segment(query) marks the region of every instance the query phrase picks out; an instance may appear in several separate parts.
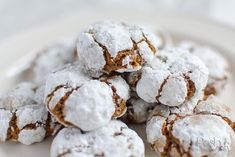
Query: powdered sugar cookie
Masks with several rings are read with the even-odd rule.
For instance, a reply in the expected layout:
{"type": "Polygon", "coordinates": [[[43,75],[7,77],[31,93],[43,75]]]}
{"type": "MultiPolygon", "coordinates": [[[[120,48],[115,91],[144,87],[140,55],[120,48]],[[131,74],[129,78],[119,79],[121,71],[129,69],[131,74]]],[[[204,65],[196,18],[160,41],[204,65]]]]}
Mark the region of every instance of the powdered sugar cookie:
{"type": "Polygon", "coordinates": [[[200,99],[203,94],[203,91],[206,86],[208,78],[208,70],[204,63],[197,57],[191,54],[187,51],[180,49],[172,49],[174,48],[161,51],[154,61],[150,65],[145,67],[139,72],[142,74],[138,77],[136,85],[136,91],[139,97],[145,101],[150,103],[157,102],[165,105],[172,106],[178,106],[189,101],[193,99],[200,99]]]}
{"type": "Polygon", "coordinates": [[[0,141],[16,141],[28,145],[41,141],[45,138],[53,134],[58,130],[60,126],[55,122],[47,111],[43,103],[38,103],[35,98],[37,91],[37,87],[33,84],[27,83],[20,84],[12,90],[2,95],[0,101],[0,141]]]}
{"type": "Polygon", "coordinates": [[[155,36],[151,33],[146,31],[138,26],[134,26],[119,22],[106,21],[94,24],[79,34],[78,39],[77,45],[78,59],[82,63],[83,67],[91,76],[96,77],[100,76],[103,73],[110,73],[115,71],[120,73],[127,72],[135,71],[140,69],[145,62],[151,61],[154,57],[157,51],[157,42],[155,36]]]}
{"type": "Polygon", "coordinates": [[[95,80],[91,78],[82,72],[80,65],[75,64],[73,65],[67,65],[62,69],[50,74],[46,82],[45,98],[47,107],[51,114],[55,116],[58,121],[66,126],[73,126],[78,127],[84,131],[88,131],[93,130],[105,125],[113,118],[119,117],[125,113],[126,109],[125,101],[129,98],[129,88],[125,82],[121,77],[116,77],[110,78],[103,80],[95,80]]]}
{"type": "Polygon", "coordinates": [[[107,157],[111,156],[116,157],[131,157],[129,156],[138,157],[144,157],[144,146],[143,142],[139,136],[135,132],[130,129],[123,123],[119,121],[109,121],[109,124],[96,130],[89,132],[82,132],[78,129],[74,128],[66,128],[60,131],[54,140],[51,146],[51,157],[56,157],[60,156],[67,157],[75,157],[79,156],[90,157],[107,157]]]}
{"type": "Polygon", "coordinates": [[[34,81],[35,82],[39,84],[44,84],[47,76],[49,73],[55,70],[68,63],[71,63],[75,61],[77,57],[76,56],[76,50],[75,41],[69,40],[67,41],[63,41],[55,43],[46,47],[39,51],[32,63],[32,69],[31,67],[32,74],[32,78],[34,81]]]}
{"type": "Polygon", "coordinates": [[[207,86],[205,90],[205,95],[206,97],[212,94],[215,95],[219,94],[222,90],[226,84],[229,77],[229,67],[228,63],[222,55],[216,50],[208,46],[199,45],[190,41],[182,41],[184,42],[180,43],[180,47],[188,49],[191,53],[197,56],[205,63],[209,70],[209,78],[207,86]]]}
{"type": "Polygon", "coordinates": [[[127,123],[143,123],[147,120],[149,115],[156,105],[155,103],[148,103],[144,101],[141,99],[131,98],[127,103],[127,110],[126,114],[122,117],[122,120],[127,123]]]}
{"type": "Polygon", "coordinates": [[[229,111],[227,107],[220,104],[212,97],[205,101],[201,101],[195,106],[193,110],[189,109],[187,114],[182,110],[174,110],[179,107],[169,107],[162,105],[157,106],[152,113],[147,124],[146,132],[148,138],[148,142],[152,144],[152,148],[156,151],[156,153],[162,156],[170,156],[174,157],[183,156],[219,156],[217,157],[227,156],[231,153],[234,146],[235,134],[233,130],[234,128],[234,124],[231,119],[229,111]]]}

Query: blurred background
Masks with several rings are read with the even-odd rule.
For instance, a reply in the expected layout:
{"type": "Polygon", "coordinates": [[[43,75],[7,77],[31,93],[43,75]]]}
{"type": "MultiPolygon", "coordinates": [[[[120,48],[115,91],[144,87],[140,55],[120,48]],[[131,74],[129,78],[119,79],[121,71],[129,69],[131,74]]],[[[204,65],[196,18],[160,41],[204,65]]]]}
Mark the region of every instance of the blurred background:
{"type": "Polygon", "coordinates": [[[120,8],[120,13],[122,8],[129,9],[132,11],[147,11],[151,9],[155,9],[164,12],[175,12],[185,14],[191,14],[194,16],[199,16],[203,18],[209,18],[230,26],[235,27],[235,0],[228,0],[224,1],[220,0],[0,0],[0,41],[12,36],[15,34],[39,25],[45,23],[71,15],[75,14],[79,14],[79,11],[86,9],[90,9],[95,8],[103,9],[115,7],[116,8],[120,8]]]}

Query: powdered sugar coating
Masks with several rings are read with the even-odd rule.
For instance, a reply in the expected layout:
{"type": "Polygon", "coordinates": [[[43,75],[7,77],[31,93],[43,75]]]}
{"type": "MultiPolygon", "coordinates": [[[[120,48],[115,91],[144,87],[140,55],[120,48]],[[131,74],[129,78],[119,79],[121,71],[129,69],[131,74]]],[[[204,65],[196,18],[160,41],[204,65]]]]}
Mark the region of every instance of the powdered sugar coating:
{"type": "Polygon", "coordinates": [[[136,123],[138,124],[146,122],[146,119],[147,121],[149,115],[153,109],[156,105],[155,103],[148,103],[139,98],[130,98],[132,99],[128,100],[127,106],[127,110],[126,114],[122,118],[123,121],[127,123],[136,123]]]}
{"type": "Polygon", "coordinates": [[[201,101],[196,105],[194,109],[194,113],[199,114],[212,114],[220,116],[224,118],[228,118],[230,121],[234,121],[232,115],[231,109],[229,107],[216,97],[211,95],[205,100],[201,101]]]}
{"type": "Polygon", "coordinates": [[[148,121],[146,131],[149,143],[151,143],[153,148],[159,156],[166,156],[168,155],[173,157],[184,156],[190,156],[194,157],[201,156],[214,156],[219,157],[228,156],[228,154],[232,152],[234,144],[235,136],[234,132],[230,126],[220,117],[213,115],[190,115],[185,117],[171,116],[166,118],[159,116],[155,116],[148,121]]]}
{"type": "MultiPolygon", "coordinates": [[[[172,133],[173,137],[179,140],[181,149],[182,149],[187,153],[192,155],[190,156],[199,156],[220,157],[224,157],[228,156],[230,152],[234,150],[235,135],[233,131],[229,125],[220,117],[213,115],[196,115],[192,116],[189,116],[179,120],[175,121],[172,129],[172,133]]],[[[174,156],[177,156],[177,153],[173,152],[174,156]]]]}
{"type": "Polygon", "coordinates": [[[234,145],[235,136],[234,131],[234,122],[230,118],[229,109],[218,102],[216,98],[210,97],[205,101],[201,101],[192,105],[188,104],[189,107],[185,108],[185,104],[180,107],[170,107],[163,105],[157,105],[151,114],[149,120],[147,124],[146,130],[148,142],[152,144],[153,148],[159,156],[166,156],[168,155],[173,157],[184,156],[212,156],[219,156],[217,157],[227,156],[233,151],[234,145]]]}
{"type": "Polygon", "coordinates": [[[47,80],[45,94],[45,98],[47,106],[49,110],[56,118],[59,122],[66,126],[74,126],[79,128],[85,131],[93,130],[105,125],[113,118],[119,117],[124,114],[126,110],[126,106],[125,102],[129,97],[129,88],[125,81],[120,77],[114,77],[109,79],[103,80],[95,80],[83,73],[79,64],[74,64],[72,65],[68,65],[62,69],[50,75],[47,80]],[[118,109],[122,109],[120,113],[118,109]]]}
{"type": "Polygon", "coordinates": [[[109,21],[105,21],[103,22],[99,22],[92,25],[81,33],[78,37],[77,47],[78,57],[84,68],[90,75],[94,77],[98,77],[104,73],[109,73],[114,71],[123,73],[124,72],[128,72],[135,71],[141,68],[144,63],[151,61],[154,57],[157,50],[156,44],[157,40],[153,34],[144,30],[138,26],[134,26],[119,22],[109,21]]]}
{"type": "Polygon", "coordinates": [[[115,118],[117,118],[123,116],[126,112],[126,102],[130,97],[130,89],[128,85],[124,79],[120,76],[113,76],[109,77],[104,77],[99,80],[103,81],[110,86],[113,92],[113,100],[116,106],[115,107],[115,112],[113,116],[115,118]]]}
{"type": "Polygon", "coordinates": [[[24,82],[20,84],[15,86],[16,87],[2,94],[1,95],[0,102],[1,100],[0,107],[0,108],[4,108],[7,110],[12,110],[20,107],[23,106],[30,104],[34,104],[35,102],[34,97],[35,91],[37,88],[37,86],[35,84],[27,82],[24,82]]]}
{"type": "Polygon", "coordinates": [[[165,136],[162,131],[163,126],[166,125],[166,118],[159,116],[153,116],[148,122],[146,128],[147,139],[148,141],[152,146],[155,152],[159,155],[163,155],[167,140],[165,136]]]}
{"type": "Polygon", "coordinates": [[[178,106],[192,99],[199,99],[203,96],[203,91],[207,83],[208,77],[208,70],[204,63],[197,57],[184,50],[171,48],[172,49],[166,49],[160,52],[156,58],[151,64],[147,66],[142,69],[140,78],[136,84],[136,91],[139,97],[145,101],[150,103],[157,102],[165,105],[172,106],[178,106]]]}
{"type": "Polygon", "coordinates": [[[137,134],[126,126],[125,124],[119,121],[110,121],[106,126],[90,132],[83,133],[79,130],[74,128],[66,128],[60,131],[60,132],[56,137],[53,142],[51,148],[51,157],[56,157],[61,156],[68,157],[85,156],[83,157],[105,156],[110,157],[108,156],[119,157],[128,157],[132,156],[137,157],[144,157],[144,146],[143,142],[137,134]]]}
{"type": "Polygon", "coordinates": [[[34,99],[36,94],[37,88],[34,84],[28,83],[23,83],[18,85],[10,91],[2,95],[0,103],[0,120],[1,124],[0,129],[0,141],[16,141],[28,145],[38,142],[40,142],[45,138],[51,135],[57,131],[59,127],[51,118],[50,114],[47,111],[43,103],[39,103],[34,99]]]}
{"type": "Polygon", "coordinates": [[[179,45],[179,47],[184,48],[190,51],[190,52],[198,57],[205,63],[209,70],[209,78],[206,90],[205,91],[205,95],[208,96],[212,94],[219,94],[222,90],[226,84],[230,74],[229,73],[229,67],[228,63],[224,57],[218,51],[211,47],[204,45],[200,45],[191,41],[182,41],[179,45]]]}
{"type": "Polygon", "coordinates": [[[73,40],[66,40],[58,42],[57,42],[50,45],[38,51],[36,56],[32,63],[32,69],[31,67],[33,77],[32,80],[38,84],[44,84],[46,80],[47,75],[51,72],[55,70],[68,63],[71,63],[75,61],[77,57],[76,56],[76,48],[75,41],[73,40]]]}

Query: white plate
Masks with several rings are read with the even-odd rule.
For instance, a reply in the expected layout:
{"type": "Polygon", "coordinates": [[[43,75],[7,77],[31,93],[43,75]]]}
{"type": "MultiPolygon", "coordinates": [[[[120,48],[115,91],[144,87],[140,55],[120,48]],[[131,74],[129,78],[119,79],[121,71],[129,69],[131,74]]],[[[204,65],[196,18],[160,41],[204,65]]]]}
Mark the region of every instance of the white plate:
{"type": "MultiPolygon", "coordinates": [[[[24,66],[29,56],[31,56],[29,52],[39,48],[49,42],[64,38],[70,38],[76,36],[81,28],[95,21],[110,19],[115,19],[135,23],[143,24],[148,23],[156,26],[160,25],[170,32],[176,38],[194,39],[202,43],[210,44],[216,46],[230,62],[232,73],[232,78],[235,74],[235,64],[233,60],[235,57],[235,39],[234,41],[235,34],[235,30],[231,28],[217,24],[217,23],[192,17],[188,17],[183,15],[169,14],[163,14],[155,11],[141,12],[126,10],[114,10],[110,11],[106,10],[105,11],[101,10],[91,11],[80,11],[80,15],[75,15],[53,22],[38,27],[19,34],[6,40],[0,44],[0,86],[0,91],[8,88],[14,84],[18,78],[11,77],[19,68],[24,66]]],[[[0,143],[0,157],[49,157],[49,151],[51,139],[48,139],[44,142],[30,146],[26,146],[16,143],[0,143]]],[[[235,91],[234,80],[232,79],[221,97],[227,103],[234,109],[235,107],[231,105],[235,102],[235,97],[232,92],[235,91]]],[[[151,149],[147,146],[147,157],[156,156],[149,150],[151,149]]],[[[145,131],[139,129],[138,132],[143,135],[145,131]]]]}

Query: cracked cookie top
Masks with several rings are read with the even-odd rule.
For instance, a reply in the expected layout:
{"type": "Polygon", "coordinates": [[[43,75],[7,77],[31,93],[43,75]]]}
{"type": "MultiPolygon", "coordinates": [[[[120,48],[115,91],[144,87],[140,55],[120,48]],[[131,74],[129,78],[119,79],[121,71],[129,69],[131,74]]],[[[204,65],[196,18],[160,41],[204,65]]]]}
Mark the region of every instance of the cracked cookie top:
{"type": "Polygon", "coordinates": [[[78,129],[74,128],[66,128],[60,131],[54,140],[51,146],[51,157],[56,157],[60,156],[67,157],[83,156],[96,157],[107,157],[111,156],[116,157],[131,157],[129,156],[138,157],[144,157],[144,146],[143,142],[139,136],[135,132],[130,129],[123,123],[119,121],[113,120],[108,123],[107,125],[100,128],[96,130],[89,132],[82,132],[78,129]]]}
{"type": "Polygon", "coordinates": [[[68,63],[72,63],[72,62],[76,61],[77,56],[76,55],[76,45],[74,40],[64,40],[66,41],[62,41],[54,43],[42,49],[37,52],[37,55],[34,59],[32,63],[31,72],[32,70],[32,78],[35,83],[40,84],[44,84],[46,80],[47,75],[55,70],[68,63]]]}
{"type": "Polygon", "coordinates": [[[40,142],[45,138],[55,133],[60,127],[50,115],[47,111],[45,107],[44,103],[39,103],[35,98],[37,94],[39,89],[34,84],[30,83],[21,83],[11,90],[3,94],[0,99],[0,124],[1,122],[0,131],[0,141],[16,141],[28,145],[38,142],[40,142]]]}
{"type": "Polygon", "coordinates": [[[218,101],[215,97],[209,97],[206,101],[201,101],[191,110],[186,114],[179,110],[174,110],[178,107],[169,107],[162,105],[157,106],[152,113],[147,124],[146,132],[148,138],[148,142],[152,144],[152,148],[156,151],[156,153],[162,156],[170,156],[174,157],[183,156],[188,156],[192,157],[197,156],[214,156],[218,157],[227,156],[231,153],[234,146],[233,144],[235,139],[234,125],[234,121],[232,120],[230,110],[227,106],[220,103],[218,101]]]}
{"type": "Polygon", "coordinates": [[[83,67],[90,75],[94,77],[98,77],[104,73],[108,74],[112,72],[129,72],[139,70],[145,62],[150,62],[154,57],[157,52],[157,40],[152,32],[148,32],[141,28],[137,26],[129,25],[125,23],[109,21],[99,22],[92,25],[81,33],[78,37],[77,47],[78,59],[82,63],[83,67]]]}
{"type": "Polygon", "coordinates": [[[126,111],[126,101],[129,97],[129,88],[125,81],[119,76],[114,76],[110,78],[102,78],[99,80],[93,79],[87,75],[83,73],[79,64],[75,64],[71,65],[68,65],[61,69],[49,75],[46,83],[45,98],[47,107],[51,114],[54,115],[59,122],[66,126],[72,126],[80,128],[84,131],[88,131],[96,129],[107,124],[112,118],[116,118],[123,115],[126,111]]]}
{"type": "Polygon", "coordinates": [[[150,103],[157,102],[169,106],[178,106],[189,101],[193,99],[199,99],[203,96],[203,91],[206,86],[208,78],[208,70],[204,63],[197,57],[191,54],[187,51],[180,49],[171,48],[160,51],[155,60],[138,72],[136,72],[141,74],[137,75],[134,75],[136,79],[128,79],[133,80],[131,84],[136,84],[136,91],[139,97],[145,101],[150,103]]]}
{"type": "Polygon", "coordinates": [[[209,78],[207,86],[205,90],[205,95],[206,97],[212,94],[215,95],[219,94],[222,90],[226,84],[230,74],[229,73],[229,67],[228,63],[224,57],[216,50],[215,49],[208,46],[200,45],[191,41],[182,41],[179,45],[179,47],[184,48],[190,51],[190,52],[198,57],[205,63],[209,70],[209,78]]]}

